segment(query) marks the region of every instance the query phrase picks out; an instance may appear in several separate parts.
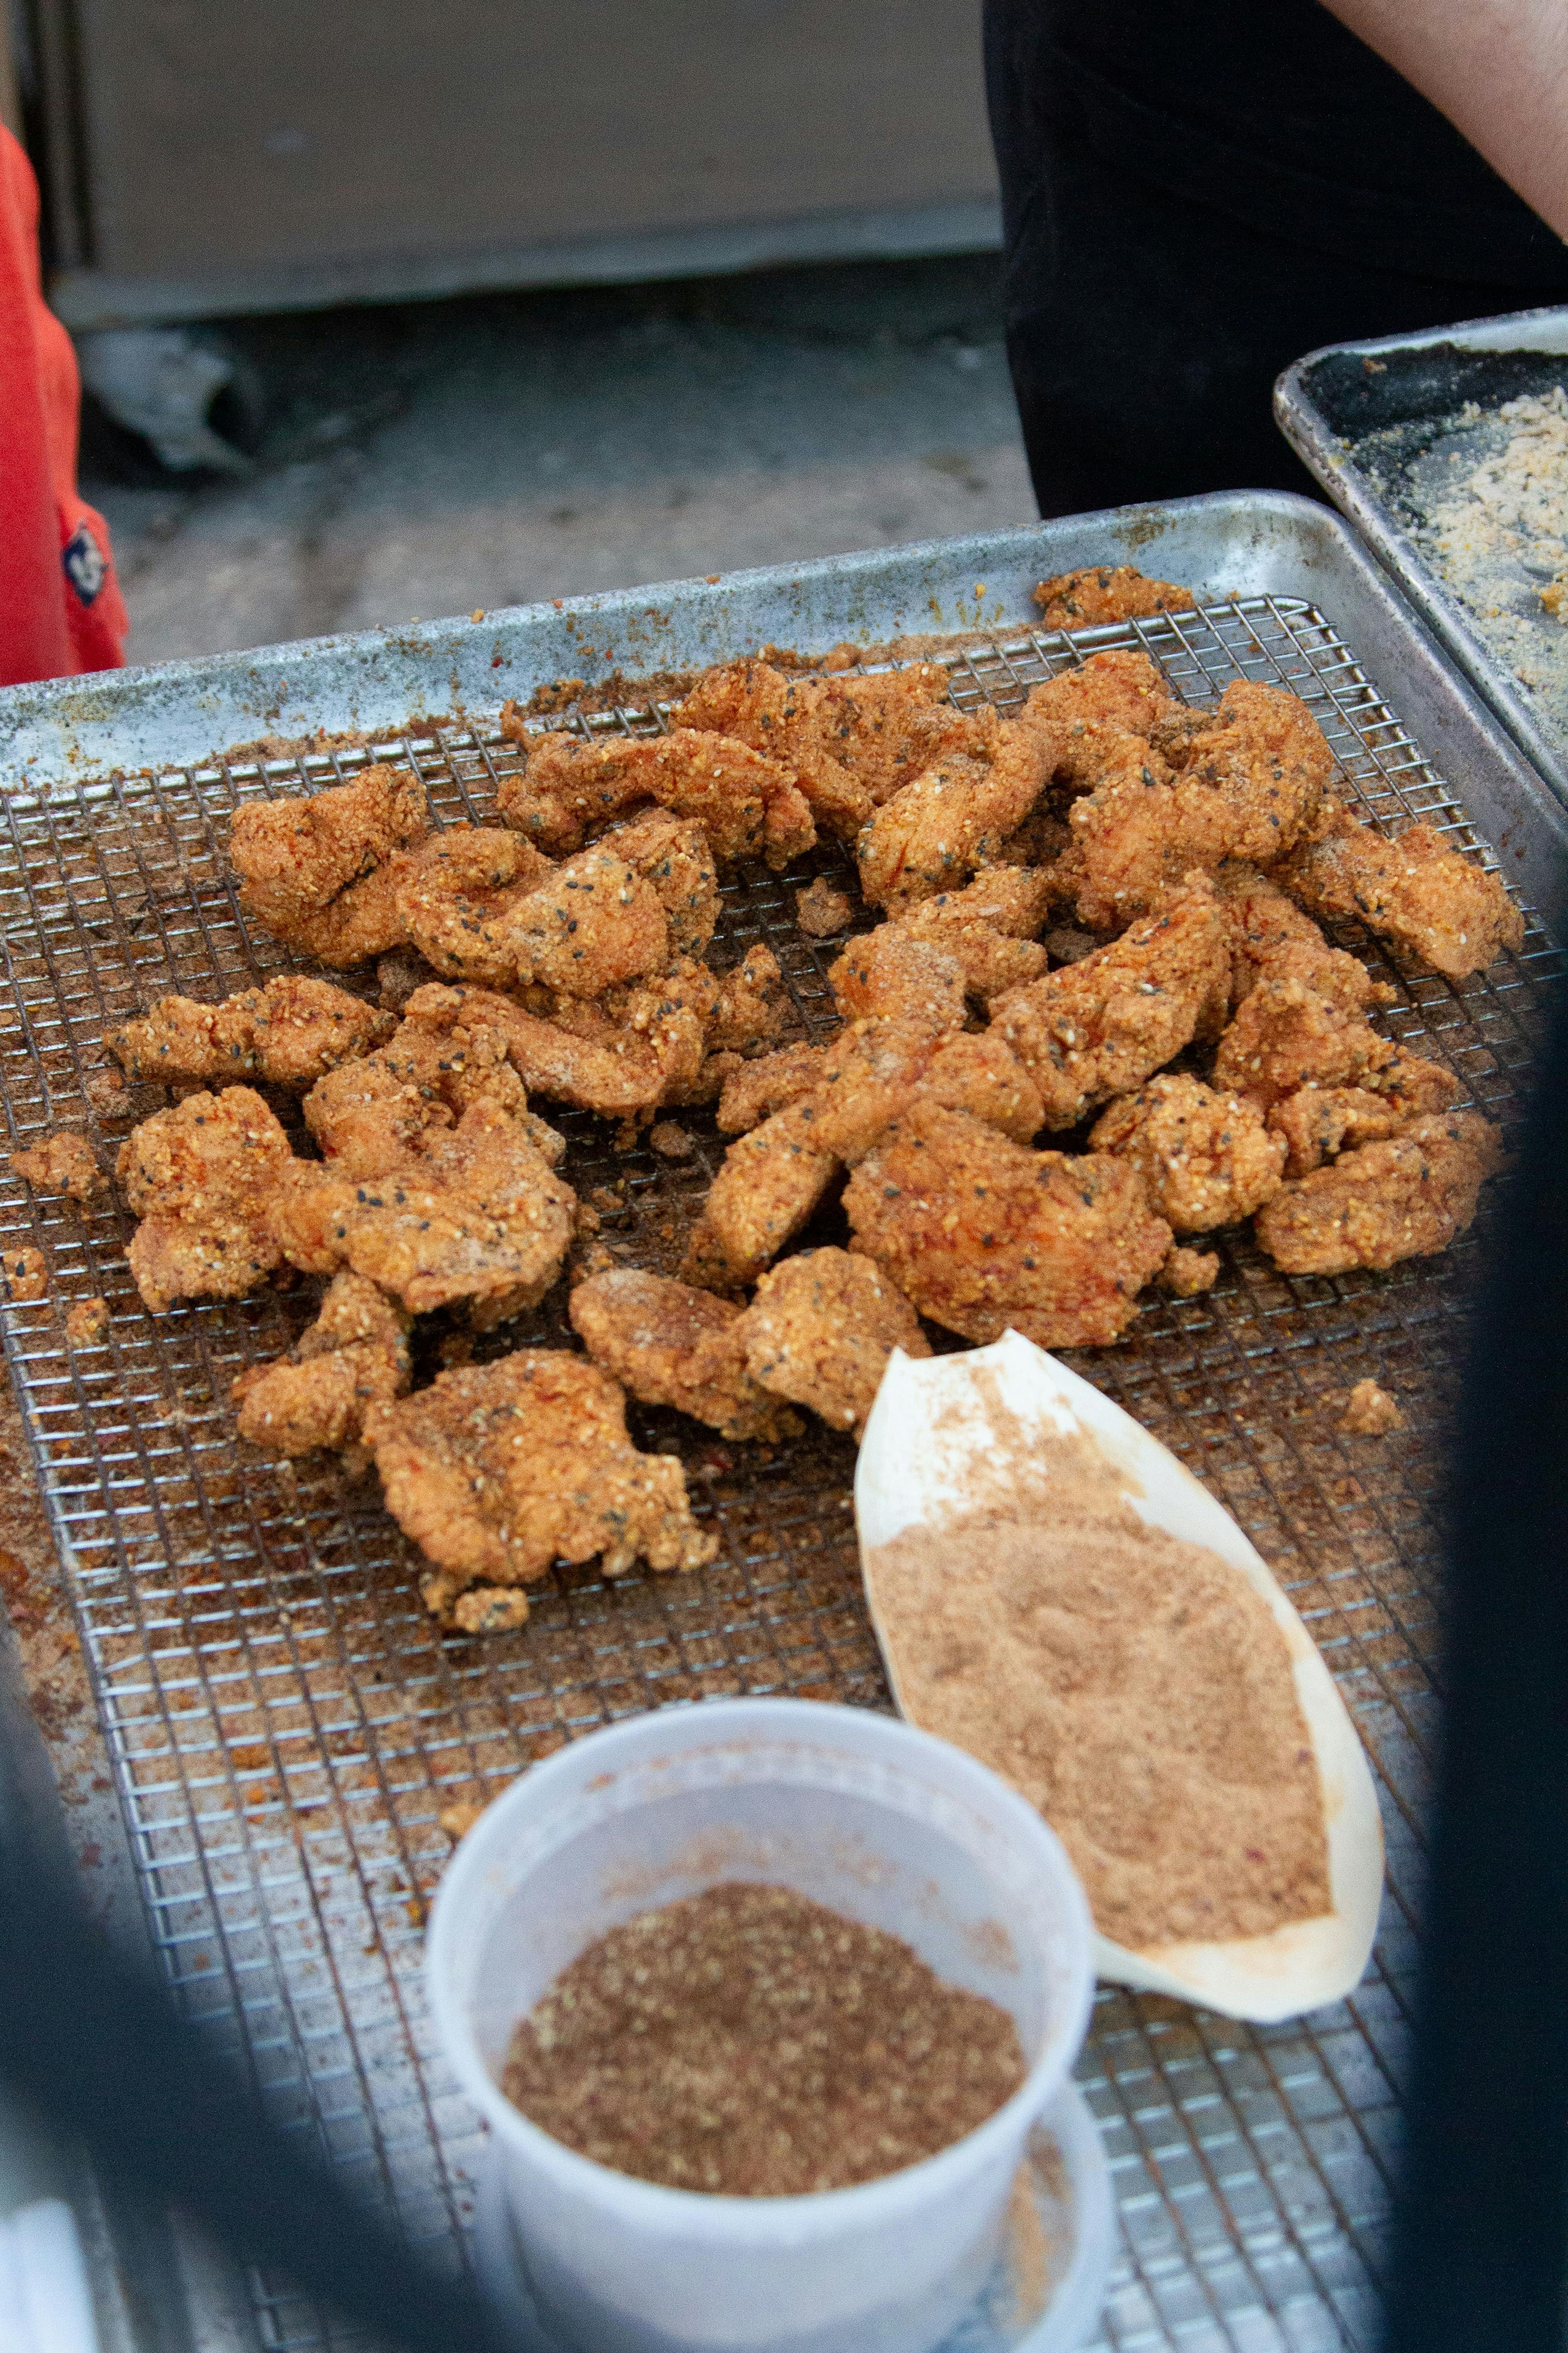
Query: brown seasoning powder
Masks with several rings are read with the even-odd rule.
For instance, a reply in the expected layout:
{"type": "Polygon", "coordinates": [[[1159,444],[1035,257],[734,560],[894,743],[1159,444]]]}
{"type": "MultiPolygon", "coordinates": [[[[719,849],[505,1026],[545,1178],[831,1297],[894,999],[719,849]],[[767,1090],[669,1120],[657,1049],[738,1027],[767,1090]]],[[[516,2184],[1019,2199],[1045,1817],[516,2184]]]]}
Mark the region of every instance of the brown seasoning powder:
{"type": "Polygon", "coordinates": [[[1146,1525],[1125,1501],[1125,1482],[1089,1440],[1024,1429],[992,1396],[987,1409],[998,1439],[962,1520],[908,1532],[867,1556],[867,1588],[905,1715],[998,1770],[1037,1809],[1061,1838],[1084,1884],[1098,1931],[1133,1951],[1170,1943],[1251,1937],[1332,1910],[1320,1780],[1285,1641],[1262,1596],[1219,1555],[1146,1525]]]}
{"type": "Polygon", "coordinates": [[[731,1883],[639,1915],[596,1941],[562,1973],[514,2032],[501,2084],[524,2116],[568,2147],[616,2170],[678,2189],[772,2197],[836,2189],[883,2176],[934,2154],[985,2121],[1019,2086],[1026,2071],[1012,2016],[988,2000],[944,1983],[901,1940],[854,1922],[784,1887],[731,1883]]]}

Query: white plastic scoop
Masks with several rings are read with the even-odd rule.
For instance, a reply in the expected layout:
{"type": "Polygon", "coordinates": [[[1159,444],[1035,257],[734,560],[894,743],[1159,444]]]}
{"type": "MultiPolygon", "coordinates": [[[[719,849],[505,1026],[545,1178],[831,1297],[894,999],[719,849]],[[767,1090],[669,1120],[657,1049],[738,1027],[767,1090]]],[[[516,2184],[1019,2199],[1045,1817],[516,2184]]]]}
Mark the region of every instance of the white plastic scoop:
{"type": "MultiPolygon", "coordinates": [[[[1029,1341],[1011,1330],[998,1343],[963,1354],[916,1361],[894,1351],[869,1418],[858,1457],[855,1497],[862,1563],[910,1527],[937,1528],[965,1516],[980,1477],[1003,1449],[993,1398],[1024,1428],[1086,1436],[1125,1482],[1125,1500],[1146,1523],[1216,1554],[1245,1575],[1268,1606],[1290,1654],[1296,1689],[1316,1759],[1324,1808],[1331,1913],[1242,1940],[1165,1944],[1137,1952],[1096,1935],[1096,1968],[1109,1980],[1190,2000],[1227,2015],[1259,2021],[1279,2021],[1342,1998],[1358,1983],[1371,1954],[1381,1898],[1384,1857],[1382,1828],[1372,1777],[1361,1741],[1321,1657],[1271,1573],[1231,1516],[1159,1441],[1100,1393],[1029,1341]]],[[[897,1632],[881,1623],[869,1575],[867,1596],[897,1705],[908,1714],[900,1688],[897,1632]]]]}

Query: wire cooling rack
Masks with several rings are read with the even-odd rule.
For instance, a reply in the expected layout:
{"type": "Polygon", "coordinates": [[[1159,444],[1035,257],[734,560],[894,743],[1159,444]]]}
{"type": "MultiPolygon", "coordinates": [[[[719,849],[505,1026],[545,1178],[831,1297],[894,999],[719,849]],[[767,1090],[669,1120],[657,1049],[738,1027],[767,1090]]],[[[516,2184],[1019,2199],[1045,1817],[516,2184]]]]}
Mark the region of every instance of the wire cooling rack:
{"type": "MultiPolygon", "coordinates": [[[[276,2111],[437,2262],[462,2263],[480,2133],[436,2052],[419,1977],[425,1907],[451,1848],[442,1812],[489,1797],[561,1741],[634,1710],[714,1694],[775,1693],[889,1704],[860,1595],[851,1506],[853,1443],[820,1429],[787,1448],[727,1447],[673,1414],[633,1409],[638,1441],[681,1454],[700,1515],[722,1535],[713,1567],[679,1578],[557,1571],[516,1635],[444,1637],[420,1607],[416,1559],[366,1483],[316,1461],[275,1466],[238,1444],[227,1392],[236,1371],[283,1349],[313,1312],[312,1286],[149,1316],[122,1259],[132,1225],[117,1196],[87,1214],[29,1190],[0,1174],[0,1244],[48,1261],[48,1295],[0,1307],[5,1345],[71,1588],[156,1947],[184,2011],[240,2056],[276,2111]],[[111,1309],[107,1340],[71,1348],[66,1310],[96,1295],[111,1309]]],[[[1102,1990],[1079,2072],[1112,2163],[1124,2236],[1100,2340],[1119,2352],[1305,2353],[1372,2342],[1432,1752],[1439,1463],[1456,1338],[1477,1240],[1384,1275],[1284,1279],[1241,1236],[1225,1239],[1220,1282],[1200,1300],[1151,1303],[1122,1346],[1069,1359],[1164,1440],[1232,1511],[1282,1579],[1331,1666],[1375,1764],[1388,1838],[1389,1893],[1373,1968],[1351,2000],[1275,2029],[1247,2029],[1156,1997],[1102,1990]],[[1409,1431],[1378,1440],[1338,1430],[1344,1391],[1369,1374],[1397,1394],[1409,1431]]],[[[484,818],[516,751],[498,735],[435,732],[358,752],[127,776],[0,809],[0,1068],[13,1149],[63,1124],[88,1129],[103,1162],[163,1095],[116,1091],[101,1040],[113,1024],[172,988],[212,998],[287,966],[285,952],[242,923],[224,859],[226,819],[246,798],[324,787],[379,756],[416,768],[440,818],[484,818]]],[[[1016,707],[1031,684],[1102,645],[1142,645],[1187,700],[1208,704],[1238,675],[1287,686],[1309,702],[1342,765],[1346,795],[1382,825],[1415,816],[1476,848],[1464,811],[1326,619],[1308,603],[1269,596],[1068,638],[1026,631],[952,661],[954,700],[1016,707]]],[[[1389,1031],[1451,1064],[1469,1100],[1507,1124],[1515,1112],[1555,953],[1532,923],[1522,953],[1459,987],[1402,964],[1351,928],[1338,934],[1397,990],[1389,1031]]],[[[568,1112],[568,1175],[627,1261],[672,1271],[723,1147],[709,1114],[680,1114],[695,1149],[685,1164],[617,1151],[605,1124],[568,1112]]],[[[825,947],[797,931],[794,894],[816,873],[847,871],[830,849],[780,877],[747,869],[726,887],[716,964],[765,940],[784,967],[798,1036],[832,1027],[825,947]]],[[[255,2282],[258,2328],[270,2353],[300,2353],[332,2342],[331,2325],[283,2282],[255,2282]]],[[[592,733],[661,725],[650,708],[578,720],[592,733]]],[[[573,1345],[558,1304],[547,1304],[520,1335],[573,1345]]]]}

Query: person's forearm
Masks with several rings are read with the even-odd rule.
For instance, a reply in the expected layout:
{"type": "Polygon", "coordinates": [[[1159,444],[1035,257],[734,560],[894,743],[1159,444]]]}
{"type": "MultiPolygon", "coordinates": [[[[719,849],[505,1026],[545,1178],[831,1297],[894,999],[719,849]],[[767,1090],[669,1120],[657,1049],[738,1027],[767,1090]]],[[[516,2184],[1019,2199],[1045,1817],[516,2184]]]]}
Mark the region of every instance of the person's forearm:
{"type": "Polygon", "coordinates": [[[1325,6],[1436,106],[1560,237],[1568,237],[1568,0],[1323,0],[1325,6]]]}

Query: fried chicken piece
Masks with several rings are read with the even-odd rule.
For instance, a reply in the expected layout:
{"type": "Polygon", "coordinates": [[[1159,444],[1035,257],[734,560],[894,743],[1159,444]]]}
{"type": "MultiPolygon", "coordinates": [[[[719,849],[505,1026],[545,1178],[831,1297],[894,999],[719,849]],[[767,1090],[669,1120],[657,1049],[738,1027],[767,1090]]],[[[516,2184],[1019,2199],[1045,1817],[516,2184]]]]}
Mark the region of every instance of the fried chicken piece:
{"type": "Polygon", "coordinates": [[[679,724],[667,735],[589,738],[551,733],[532,740],[524,771],[500,780],[498,805],[502,820],[551,855],[569,855],[620,815],[650,799],[672,815],[700,822],[716,858],[727,863],[759,855],[778,868],[816,842],[815,826],[792,769],[723,733],[679,724]]]}
{"type": "Polygon", "coordinates": [[[468,1587],[511,1588],[538,1581],[556,1560],[581,1562],[599,1552],[605,1575],[624,1575],[642,1555],[656,1571],[696,1568],[713,1559],[719,1541],[693,1523],[680,1463],[669,1456],[640,1454],[626,1435],[623,1393],[607,1375],[575,1353],[526,1347],[494,1363],[450,1369],[407,1400],[372,1403],[363,1427],[393,1516],[436,1566],[421,1581],[426,1607],[440,1621],[454,1622],[468,1587]]]}
{"type": "Polygon", "coordinates": [[[712,939],[721,905],[719,881],[707,833],[698,821],[658,815],[617,828],[603,839],[600,847],[619,858],[651,888],[666,913],[670,956],[701,958],[712,939]]]}
{"type": "Polygon", "coordinates": [[[1337,1425],[1342,1432],[1354,1435],[1379,1436],[1406,1428],[1405,1418],[1394,1398],[1370,1378],[1364,1378],[1352,1386],[1337,1425]]]}
{"type": "Polygon", "coordinates": [[[1130,735],[1110,743],[1090,794],[1074,807],[1070,818],[1080,872],[1078,901],[1079,918],[1096,927],[1126,921],[1155,905],[1162,892],[1194,868],[1211,871],[1226,858],[1268,865],[1291,850],[1316,820],[1333,764],[1331,751],[1306,705],[1292,694],[1241,679],[1226,688],[1211,723],[1200,731],[1183,730],[1181,769],[1174,769],[1148,744],[1130,735]]]}
{"type": "Polygon", "coordinates": [[[872,812],[869,792],[845,767],[828,733],[827,718],[831,689],[826,681],[809,673],[788,674],[763,660],[750,659],[705,670],[671,716],[676,724],[717,733],[743,743],[789,771],[816,823],[840,839],[852,841],[872,812]]]}
{"type": "Polygon", "coordinates": [[[469,987],[433,986],[417,992],[407,1003],[407,1018],[438,1035],[455,1025],[490,1028],[504,1040],[508,1060],[529,1092],[624,1120],[652,1111],[659,1103],[668,1079],[647,1036],[617,1025],[597,1007],[581,1008],[595,1034],[581,1036],[495,992],[469,987]]]}
{"type": "Polygon", "coordinates": [[[590,1275],[573,1291],[569,1316],[593,1359],[645,1403],[672,1407],[718,1430],[726,1439],[777,1441],[799,1433],[802,1423],[754,1381],[748,1371],[740,1308],[707,1291],[643,1271],[619,1268],[590,1275]]]}
{"type": "Polygon", "coordinates": [[[1396,1134],[1420,1118],[1450,1108],[1459,1091],[1457,1080],[1441,1065],[1396,1050],[1391,1060],[1367,1075],[1363,1085],[1331,1087],[1306,1085],[1275,1103],[1268,1114],[1268,1128],[1283,1139],[1288,1148],[1286,1175],[1300,1177],[1345,1150],[1396,1134]]]}
{"type": "Polygon", "coordinates": [[[1218,1277],[1221,1262],[1217,1253],[1197,1251],[1186,1247],[1175,1246],[1168,1254],[1156,1277],[1158,1284],[1172,1296],[1184,1300],[1198,1296],[1213,1287],[1218,1277]]]}
{"type": "Polygon", "coordinates": [[[121,1146],[116,1168],[131,1209],[142,1219],[126,1254],[142,1300],[154,1314],[165,1314],[178,1299],[239,1296],[252,1290],[279,1264],[282,1252],[269,1228],[268,1208],[274,1190],[292,1163],[287,1138],[273,1113],[253,1090],[236,1085],[216,1095],[200,1092],[142,1123],[121,1146]]]}
{"type": "Polygon", "coordinates": [[[1093,1105],[1135,1089],[1218,1018],[1228,990],[1229,965],[1225,931],[1212,888],[1204,876],[1193,875],[1170,897],[1164,910],[1088,956],[994,1001],[992,1024],[1016,1053],[1039,1091],[1047,1128],[1071,1127],[1093,1105]]]}
{"type": "Polygon", "coordinates": [[[1255,1229],[1265,1251],[1288,1274],[1334,1274],[1360,1267],[1384,1269],[1409,1257],[1436,1253],[1468,1227],[1475,1214],[1480,1185],[1503,1165],[1500,1132],[1476,1113],[1452,1112],[1418,1118],[1403,1134],[1343,1153],[1335,1162],[1286,1186],[1258,1215],[1255,1229]]]}
{"type": "Polygon", "coordinates": [[[427,1131],[421,1152],[409,1154],[380,1176],[344,1176],[336,1164],[289,1163],[268,1201],[268,1219],[275,1248],[307,1272],[331,1273],[349,1267],[418,1314],[462,1302],[470,1321],[484,1329],[538,1303],[559,1272],[573,1235],[576,1197],[531,1140],[527,1124],[482,1099],[466,1108],[454,1129],[427,1131]]]}
{"type": "Polygon", "coordinates": [[[833,1428],[862,1434],[889,1359],[895,1346],[912,1357],[927,1357],[931,1352],[913,1309],[868,1258],[832,1247],[799,1253],[760,1278],[755,1300],[741,1320],[748,1371],[763,1388],[811,1409],[833,1428]]]}
{"type": "Polygon", "coordinates": [[[1157,667],[1143,653],[1107,649],[1030,690],[1019,723],[1040,740],[1049,782],[1070,791],[1088,790],[1099,778],[1107,745],[1127,734],[1145,740],[1178,706],[1157,667]]]}
{"type": "Polygon", "coordinates": [[[716,1121],[722,1134],[743,1134],[812,1092],[824,1077],[826,1048],[799,1042],[741,1064],[724,1082],[716,1121]]]}
{"type": "Polygon", "coordinates": [[[514,902],[498,920],[497,935],[512,958],[512,978],[518,984],[536,982],[574,997],[592,998],[622,983],[660,973],[668,966],[671,954],[668,922],[655,889],[606,845],[597,844],[555,870],[548,881],[514,902]]]}
{"type": "Polygon", "coordinates": [[[1363,1008],[1375,1000],[1374,984],[1359,960],[1342,952],[1291,942],[1271,955],[1220,1039],[1214,1064],[1215,1085],[1247,1099],[1266,1115],[1281,1098],[1304,1086],[1360,1086],[1392,1059],[1396,1050],[1364,1020],[1363,1008]]]}
{"type": "Polygon", "coordinates": [[[1180,1237],[1235,1223],[1252,1214],[1278,1190],[1283,1179],[1286,1156],[1284,1138],[1267,1131],[1261,1113],[1238,1096],[1216,1092],[1189,1075],[1163,1074],[1152,1079],[1135,1093],[1118,1099],[1100,1115],[1089,1138],[1090,1151],[1115,1154],[1137,1170],[1151,1207],[1180,1237]]]}
{"type": "Polygon", "coordinates": [[[1172,1244],[1171,1228],[1149,1210],[1134,1170],[1114,1156],[1032,1152],[963,1114],[919,1103],[853,1171],[844,1198],[858,1250],[874,1259],[922,1314],[973,1341],[991,1341],[1012,1326],[1044,1347],[1108,1345],[1121,1335],[1136,1311],[1138,1292],[1162,1264],[1172,1244]]]}
{"type": "MultiPolygon", "coordinates": [[[[1215,871],[1214,881],[1226,926],[1232,964],[1230,1010],[1234,1014],[1280,949],[1293,945],[1310,948],[1325,956],[1334,954],[1318,925],[1270,878],[1245,860],[1226,860],[1215,871]]],[[[1394,992],[1373,984],[1366,1003],[1392,1001],[1394,992]]]]}
{"type": "Polygon", "coordinates": [[[1414,825],[1394,841],[1355,821],[1340,803],[1328,800],[1317,838],[1289,860],[1278,879],[1314,915],[1360,918],[1373,932],[1454,980],[1484,969],[1506,949],[1518,953],[1524,937],[1524,919],[1498,878],[1447,845],[1432,827],[1414,825]]]}
{"type": "Polygon", "coordinates": [[[412,1386],[411,1317],[362,1275],[346,1271],[336,1276],[327,1290],[319,1314],[285,1359],[247,1368],[232,1384],[240,1436],[273,1453],[292,1458],[319,1449],[342,1451],[359,1440],[365,1408],[373,1401],[405,1396],[412,1386]]]}
{"type": "Polygon", "coordinates": [[[799,929],[810,938],[824,939],[832,937],[845,930],[852,919],[853,910],[849,899],[831,884],[825,876],[820,876],[808,887],[796,893],[796,919],[799,929]]]}
{"type": "Polygon", "coordinates": [[[37,1193],[64,1193],[84,1206],[90,1203],[106,1190],[106,1183],[87,1137],[76,1131],[62,1129],[52,1133],[36,1145],[10,1155],[11,1168],[37,1193]]]}
{"type": "Polygon", "coordinates": [[[384,1041],[395,1028],[395,1017],[318,978],[288,973],[212,1005],[176,995],[159,999],[147,1014],[110,1033],[104,1041],[132,1081],[160,1083],[197,1082],[222,1086],[254,1078],[302,1092],[341,1063],[362,1057],[384,1041]]]}
{"type": "Polygon", "coordinates": [[[815,1083],[731,1145],[711,1185],[702,1216],[693,1228],[682,1275],[700,1286],[728,1293],[749,1285],[804,1226],[845,1166],[853,1166],[919,1094],[986,1118],[1006,1133],[1033,1134],[1041,1123],[1038,1096],[1027,1075],[999,1038],[946,1037],[922,1020],[870,1018],[853,1022],[821,1050],[815,1083]]]}
{"type": "Polygon", "coordinates": [[[909,1082],[921,1098],[947,1109],[969,1114],[1022,1145],[1030,1142],[1044,1124],[1044,1106],[1038,1090],[1022,1063],[999,1035],[994,1030],[954,1037],[942,1043],[924,1068],[909,1082]]]}
{"type": "Polygon", "coordinates": [[[1194,597],[1186,588],[1149,577],[1131,565],[1092,567],[1043,580],[1032,593],[1047,628],[1068,630],[1153,616],[1162,612],[1194,610],[1194,597]]]}
{"type": "Polygon", "coordinates": [[[498,1027],[477,1017],[471,1020],[430,1021],[411,1011],[385,1046],[361,1060],[330,1072],[310,1091],[302,1106],[307,1125],[336,1174],[346,1176],[377,1176],[426,1149],[432,1136],[447,1131],[469,1106],[481,1101],[519,1122],[528,1140],[554,1164],[564,1152],[563,1139],[529,1113],[526,1089],[510,1061],[505,1037],[498,1027]]]}
{"type": "Polygon", "coordinates": [[[1048,966],[1047,954],[1037,935],[1064,887],[1047,871],[1026,866],[997,865],[983,869],[964,889],[938,894],[899,913],[894,919],[901,930],[958,959],[968,993],[983,1001],[1043,976],[1048,966]]]}
{"type": "Polygon", "coordinates": [[[500,828],[452,824],[405,858],[398,871],[397,903],[405,936],[437,975],[502,986],[515,975],[517,960],[501,935],[500,920],[520,899],[547,882],[555,871],[552,862],[518,833],[500,828]]]}
{"type": "Polygon", "coordinates": [[[704,1210],[692,1228],[681,1271],[682,1279],[705,1289],[731,1293],[747,1287],[805,1224],[835,1181],[843,1164],[837,1153],[818,1144],[816,1091],[772,1116],[731,1145],[711,1183],[704,1210]]]}
{"type": "Polygon", "coordinates": [[[422,843],[432,829],[424,786],[414,775],[377,764],[349,783],[310,797],[248,802],[235,814],[230,828],[229,860],[240,881],[239,904],[272,934],[335,968],[363,963],[405,941],[397,905],[398,854],[422,843]]]}
{"type": "Polygon", "coordinates": [[[964,712],[950,702],[951,677],[942,665],[917,662],[890,672],[832,678],[826,682],[822,722],[826,743],[877,807],[929,767],[953,753],[984,754],[994,731],[991,711],[964,712]]]}
{"type": "Polygon", "coordinates": [[[892,1016],[917,1019],[933,1029],[960,1029],[967,1014],[964,970],[955,956],[889,923],[853,941],[829,969],[827,978],[839,1012],[848,1020],[863,1016],[892,1016]]]}
{"type": "Polygon", "coordinates": [[[1003,846],[1028,816],[1057,766],[1058,734],[1052,727],[1030,723],[1027,714],[997,725],[987,757],[952,754],[898,791],[876,813],[858,839],[857,851],[862,891],[868,902],[895,912],[953,888],[976,870],[996,860],[1003,846]]]}

